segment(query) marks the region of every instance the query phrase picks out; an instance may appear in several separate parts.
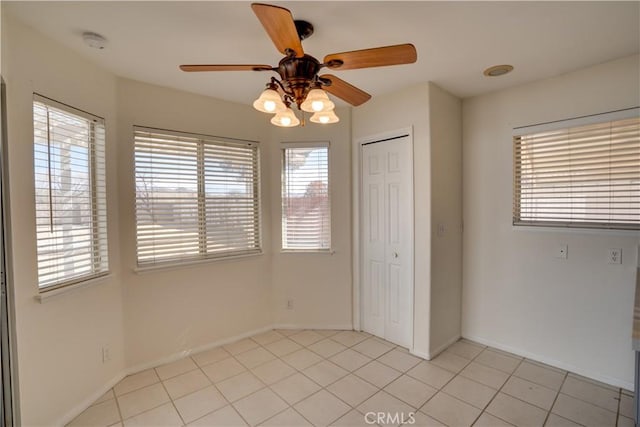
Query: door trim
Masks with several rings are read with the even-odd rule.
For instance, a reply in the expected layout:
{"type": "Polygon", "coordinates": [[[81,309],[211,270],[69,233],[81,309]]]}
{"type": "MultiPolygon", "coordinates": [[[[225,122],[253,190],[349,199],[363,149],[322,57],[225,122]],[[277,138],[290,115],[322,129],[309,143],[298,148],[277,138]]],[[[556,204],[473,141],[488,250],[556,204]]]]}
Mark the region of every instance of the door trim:
{"type": "Polygon", "coordinates": [[[0,239],[2,239],[0,251],[0,274],[2,274],[2,303],[5,309],[0,320],[0,326],[2,330],[0,342],[0,350],[2,354],[2,365],[0,372],[2,376],[3,398],[1,403],[3,407],[3,425],[11,426],[20,425],[20,421],[17,358],[15,323],[15,314],[13,286],[11,239],[10,231],[11,227],[10,214],[8,144],[7,97],[7,90],[4,78],[0,74],[0,216],[0,239]]]}
{"type": "Polygon", "coordinates": [[[412,170],[410,176],[412,190],[411,194],[412,206],[411,212],[412,231],[410,244],[412,248],[413,258],[411,274],[413,306],[411,316],[411,345],[409,350],[413,352],[414,342],[415,302],[415,199],[414,156],[414,149],[413,126],[393,130],[353,140],[352,149],[352,221],[353,225],[352,230],[353,252],[352,261],[353,283],[352,296],[353,328],[358,331],[362,331],[362,321],[361,280],[363,268],[361,232],[362,178],[361,174],[362,166],[362,147],[367,144],[408,136],[410,145],[412,170]]]}

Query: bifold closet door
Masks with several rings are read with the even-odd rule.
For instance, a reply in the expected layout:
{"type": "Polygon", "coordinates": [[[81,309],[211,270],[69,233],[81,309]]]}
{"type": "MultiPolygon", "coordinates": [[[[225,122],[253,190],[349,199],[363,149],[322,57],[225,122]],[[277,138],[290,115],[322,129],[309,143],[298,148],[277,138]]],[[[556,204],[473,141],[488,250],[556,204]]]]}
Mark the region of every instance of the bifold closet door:
{"type": "Polygon", "coordinates": [[[408,135],[384,141],[370,143],[362,145],[362,206],[361,210],[362,232],[362,258],[363,279],[361,296],[363,329],[368,332],[404,347],[410,347],[412,342],[413,320],[413,216],[412,148],[408,135]]]}

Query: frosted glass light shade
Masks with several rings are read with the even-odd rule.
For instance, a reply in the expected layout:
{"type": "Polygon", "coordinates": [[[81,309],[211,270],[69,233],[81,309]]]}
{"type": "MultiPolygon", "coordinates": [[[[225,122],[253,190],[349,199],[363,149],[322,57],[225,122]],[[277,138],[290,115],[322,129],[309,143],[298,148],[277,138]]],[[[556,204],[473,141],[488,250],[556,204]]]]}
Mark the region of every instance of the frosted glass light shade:
{"type": "Polygon", "coordinates": [[[328,111],[333,109],[335,105],[329,98],[325,91],[321,89],[313,88],[308,94],[304,102],[299,107],[304,111],[312,113],[323,112],[328,111]]]}
{"type": "Polygon", "coordinates": [[[294,127],[300,124],[300,120],[296,116],[292,109],[287,107],[284,111],[279,112],[271,119],[271,123],[277,126],[284,127],[294,127]]]}
{"type": "Polygon", "coordinates": [[[339,117],[335,114],[333,110],[323,112],[317,112],[310,117],[310,121],[315,123],[326,124],[335,123],[339,121],[339,117]]]}
{"type": "Polygon", "coordinates": [[[270,88],[266,88],[261,94],[259,98],[254,101],[253,107],[259,111],[267,113],[276,113],[280,111],[284,111],[286,107],[277,91],[270,88]]]}

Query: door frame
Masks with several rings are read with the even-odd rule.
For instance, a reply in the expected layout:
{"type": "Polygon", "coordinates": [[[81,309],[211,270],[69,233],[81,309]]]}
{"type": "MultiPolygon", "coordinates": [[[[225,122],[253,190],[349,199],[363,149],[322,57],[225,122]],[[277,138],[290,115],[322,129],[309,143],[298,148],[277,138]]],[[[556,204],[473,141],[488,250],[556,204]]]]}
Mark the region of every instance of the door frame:
{"type": "Polygon", "coordinates": [[[414,165],[414,148],[413,125],[364,137],[353,141],[352,148],[352,231],[353,252],[352,257],[352,272],[353,293],[352,297],[353,329],[361,332],[363,322],[362,318],[363,314],[361,297],[362,293],[363,262],[362,239],[362,174],[362,151],[365,144],[408,136],[409,140],[411,157],[411,171],[410,175],[411,187],[411,223],[410,244],[412,251],[411,287],[412,291],[412,312],[410,316],[411,337],[411,344],[409,349],[412,353],[414,347],[415,297],[415,188],[414,165]]]}
{"type": "Polygon", "coordinates": [[[14,302],[10,231],[11,227],[10,214],[10,200],[9,193],[7,113],[6,93],[7,89],[4,78],[0,74],[0,213],[0,267],[0,303],[2,307],[0,319],[0,351],[2,355],[2,362],[0,368],[0,384],[2,390],[0,402],[3,417],[0,424],[8,426],[20,425],[20,419],[18,395],[17,354],[15,343],[15,313],[14,302]]]}

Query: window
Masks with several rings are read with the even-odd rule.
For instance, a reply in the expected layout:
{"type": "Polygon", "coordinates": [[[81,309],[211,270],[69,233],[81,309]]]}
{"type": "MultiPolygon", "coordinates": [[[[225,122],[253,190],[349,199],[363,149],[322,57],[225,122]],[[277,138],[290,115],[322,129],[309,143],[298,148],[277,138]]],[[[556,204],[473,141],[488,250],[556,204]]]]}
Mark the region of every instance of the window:
{"type": "Polygon", "coordinates": [[[328,159],[329,145],[316,143],[308,144],[300,144],[287,144],[283,150],[282,199],[282,249],[287,250],[329,250],[331,237],[330,208],[328,170],[328,159]]]}
{"type": "Polygon", "coordinates": [[[140,267],[163,263],[173,263],[260,253],[259,176],[258,143],[146,128],[134,127],[135,161],[137,246],[137,262],[140,267]]]}
{"type": "Polygon", "coordinates": [[[524,128],[514,136],[514,166],[515,188],[513,214],[513,225],[531,225],[615,229],[640,229],[640,121],[637,108],[609,114],[557,123],[552,128],[542,125],[536,129],[524,128]]]}
{"type": "Polygon", "coordinates": [[[34,126],[34,162],[38,284],[41,292],[108,274],[106,201],[105,194],[105,129],[103,119],[34,94],[33,110],[34,126]]]}

